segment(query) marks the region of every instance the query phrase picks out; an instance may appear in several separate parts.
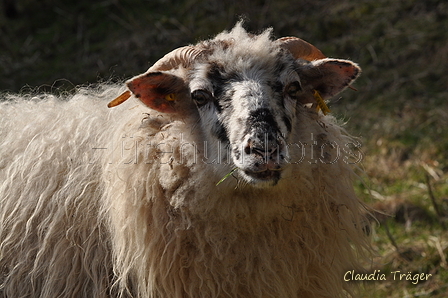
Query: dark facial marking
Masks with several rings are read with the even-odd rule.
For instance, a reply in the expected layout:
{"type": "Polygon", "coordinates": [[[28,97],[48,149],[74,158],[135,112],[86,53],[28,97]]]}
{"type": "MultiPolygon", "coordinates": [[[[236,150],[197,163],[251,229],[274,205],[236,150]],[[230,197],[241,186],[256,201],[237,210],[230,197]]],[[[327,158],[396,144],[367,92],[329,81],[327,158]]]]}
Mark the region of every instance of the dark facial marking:
{"type": "Polygon", "coordinates": [[[223,124],[219,122],[218,122],[213,125],[212,130],[211,130],[213,135],[217,137],[222,143],[229,143],[229,140],[227,136],[227,133],[223,124]]]}
{"type": "Polygon", "coordinates": [[[213,92],[214,90],[214,95],[216,98],[220,98],[224,91],[224,86],[230,82],[232,81],[236,81],[238,78],[238,74],[235,72],[226,72],[222,69],[224,68],[216,63],[211,66],[209,70],[208,77],[209,81],[212,82],[213,92]]]}
{"type": "Polygon", "coordinates": [[[273,116],[269,109],[264,108],[260,108],[256,110],[251,112],[248,119],[247,118],[246,129],[245,134],[247,134],[254,128],[263,130],[267,132],[268,131],[278,131],[278,127],[274,117],[273,116]]]}
{"type": "Polygon", "coordinates": [[[249,116],[248,123],[249,124],[254,124],[258,122],[266,122],[270,125],[272,126],[276,126],[276,123],[274,118],[270,110],[266,108],[260,108],[256,110],[251,112],[249,116]]]}
{"type": "Polygon", "coordinates": [[[221,109],[232,109],[232,99],[235,92],[235,90],[230,90],[225,94],[217,99],[218,100],[221,107],[221,109]]]}
{"type": "Polygon", "coordinates": [[[220,96],[223,92],[223,87],[226,81],[222,74],[222,71],[220,71],[221,67],[215,64],[211,66],[208,74],[208,78],[212,85],[213,90],[215,98],[216,97],[220,97],[220,96]]]}
{"type": "Polygon", "coordinates": [[[232,108],[231,107],[232,94],[226,94],[225,86],[230,82],[238,80],[238,74],[234,72],[225,73],[222,66],[216,63],[212,64],[209,70],[208,77],[209,80],[212,84],[214,100],[213,102],[219,114],[224,109],[232,108]]]}
{"type": "Polygon", "coordinates": [[[276,81],[272,83],[271,82],[271,87],[274,92],[277,93],[282,93],[284,87],[282,83],[280,81],[276,81]]]}
{"type": "Polygon", "coordinates": [[[288,132],[290,133],[292,129],[292,125],[291,118],[285,114],[282,118],[283,121],[286,127],[288,132]]]}
{"type": "Polygon", "coordinates": [[[232,150],[235,156],[235,157],[238,161],[239,158],[240,160],[241,154],[238,148],[236,147],[235,146],[232,150]]]}

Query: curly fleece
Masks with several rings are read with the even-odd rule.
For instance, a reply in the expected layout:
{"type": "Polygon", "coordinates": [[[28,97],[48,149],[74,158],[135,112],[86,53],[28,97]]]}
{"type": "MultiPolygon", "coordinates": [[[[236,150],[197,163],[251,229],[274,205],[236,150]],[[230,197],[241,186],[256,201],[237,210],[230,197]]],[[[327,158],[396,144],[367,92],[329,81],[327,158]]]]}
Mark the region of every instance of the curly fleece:
{"type": "MultiPolygon", "coordinates": [[[[254,188],[230,177],[216,187],[224,171],[201,161],[203,136],[197,128],[196,117],[176,119],[151,111],[131,99],[118,109],[105,110],[106,103],[122,91],[118,86],[104,85],[97,89],[89,88],[59,98],[49,95],[4,95],[0,108],[0,297],[152,297],[156,298],[213,297],[245,298],[250,297],[343,297],[351,289],[343,280],[344,271],[362,268],[357,260],[368,250],[368,242],[363,231],[365,207],[356,197],[351,183],[355,176],[351,165],[343,158],[330,159],[331,163],[304,161],[291,167],[288,175],[272,188],[254,188]]],[[[353,142],[332,117],[301,108],[290,141],[299,143],[313,135],[318,141],[342,144],[353,142]]],[[[269,43],[269,37],[266,33],[256,43],[269,43]]],[[[243,34],[237,31],[226,34],[243,34]]],[[[301,160],[298,155],[291,160],[301,160]]]]}

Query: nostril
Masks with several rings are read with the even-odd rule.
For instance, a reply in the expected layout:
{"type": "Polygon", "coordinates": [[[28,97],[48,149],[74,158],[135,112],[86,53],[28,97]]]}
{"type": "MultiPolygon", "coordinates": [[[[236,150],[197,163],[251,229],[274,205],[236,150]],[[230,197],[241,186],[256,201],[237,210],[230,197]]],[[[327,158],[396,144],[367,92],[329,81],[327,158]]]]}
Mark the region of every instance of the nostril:
{"type": "Polygon", "coordinates": [[[249,140],[246,145],[244,149],[245,154],[249,155],[256,154],[254,155],[259,155],[263,157],[267,154],[265,153],[267,153],[265,149],[256,147],[253,145],[255,145],[253,141],[251,140],[249,140]]]}
{"type": "Polygon", "coordinates": [[[244,151],[247,155],[251,154],[251,147],[249,143],[244,149],[244,151]]]}
{"type": "Polygon", "coordinates": [[[257,155],[263,157],[265,157],[268,152],[267,153],[265,149],[260,148],[252,147],[249,145],[247,145],[244,149],[245,154],[250,155],[257,155]]]}
{"type": "Polygon", "coordinates": [[[263,148],[259,148],[253,147],[255,148],[251,148],[253,154],[257,155],[265,159],[266,158],[270,156],[269,150],[267,150],[263,148]]]}
{"type": "Polygon", "coordinates": [[[283,160],[284,156],[282,151],[282,147],[283,147],[281,142],[271,143],[267,143],[269,142],[263,143],[256,140],[249,139],[244,147],[243,152],[247,155],[258,156],[263,158],[267,160],[283,160]],[[269,147],[265,147],[265,145],[268,146],[269,147]]]}

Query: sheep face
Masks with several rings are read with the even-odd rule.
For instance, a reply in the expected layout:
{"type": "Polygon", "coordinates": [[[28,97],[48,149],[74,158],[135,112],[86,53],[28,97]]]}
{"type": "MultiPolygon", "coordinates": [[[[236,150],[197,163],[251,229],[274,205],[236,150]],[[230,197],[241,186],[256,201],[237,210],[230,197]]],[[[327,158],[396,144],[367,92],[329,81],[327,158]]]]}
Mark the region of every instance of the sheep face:
{"type": "Polygon", "coordinates": [[[282,171],[287,167],[288,153],[287,143],[295,122],[297,102],[301,91],[300,78],[296,71],[297,66],[290,54],[277,49],[276,53],[266,61],[251,59],[238,63],[216,59],[204,64],[198,63],[192,72],[189,84],[192,99],[198,109],[203,130],[206,134],[208,139],[219,145],[218,148],[227,148],[224,153],[216,152],[214,158],[220,158],[223,163],[230,158],[232,162],[239,171],[239,176],[252,185],[275,185],[282,176],[282,171]]]}
{"type": "Polygon", "coordinates": [[[356,78],[360,69],[351,61],[332,59],[321,59],[310,62],[293,57],[290,51],[281,47],[265,34],[254,36],[246,34],[239,37],[239,43],[220,34],[216,39],[198,44],[195,49],[204,54],[184,67],[180,67],[168,71],[154,72],[150,71],[129,81],[127,86],[141,101],[151,108],[166,113],[193,118],[199,123],[208,148],[206,158],[220,164],[231,164],[238,169],[238,174],[249,184],[256,186],[275,186],[288,168],[288,144],[297,125],[297,119],[305,113],[315,112],[316,102],[312,94],[315,89],[326,99],[338,93],[356,78]]]}

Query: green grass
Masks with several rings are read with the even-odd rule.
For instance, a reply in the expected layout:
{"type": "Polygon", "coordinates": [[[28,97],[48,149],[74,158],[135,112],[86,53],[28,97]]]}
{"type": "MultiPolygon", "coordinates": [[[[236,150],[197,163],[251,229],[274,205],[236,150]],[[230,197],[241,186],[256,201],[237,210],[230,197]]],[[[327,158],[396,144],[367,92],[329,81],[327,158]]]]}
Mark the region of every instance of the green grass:
{"type": "Polygon", "coordinates": [[[380,281],[370,282],[366,286],[366,290],[362,297],[441,297],[445,297],[448,290],[448,286],[446,282],[448,277],[447,270],[446,255],[447,239],[448,233],[436,224],[415,221],[408,227],[389,219],[381,224],[376,230],[374,237],[374,242],[381,257],[377,259],[377,263],[374,267],[387,275],[387,281],[380,281]],[[403,273],[411,272],[413,275],[419,273],[431,274],[428,280],[413,284],[411,282],[403,280],[394,280],[390,272],[399,271],[403,273]],[[397,246],[392,245],[391,241],[384,233],[386,224],[397,246]]]}
{"type": "Polygon", "coordinates": [[[360,64],[364,72],[354,85],[359,91],[348,90],[328,105],[334,115],[348,121],[347,130],[362,140],[364,157],[363,166],[369,191],[363,183],[356,183],[356,190],[360,197],[374,207],[390,213],[392,217],[379,216],[380,222],[372,238],[379,255],[381,272],[396,270],[434,273],[434,278],[418,285],[394,281],[369,283],[361,297],[446,297],[448,279],[446,260],[448,253],[448,235],[435,212],[426,181],[428,174],[434,197],[445,219],[448,213],[448,63],[448,2],[435,0],[283,1],[264,0],[248,1],[153,0],[149,1],[120,0],[88,1],[16,0],[20,16],[14,19],[0,18],[0,91],[36,90],[54,92],[71,89],[75,86],[104,80],[121,81],[143,72],[153,63],[171,49],[213,36],[224,29],[230,29],[242,15],[247,20],[246,27],[255,32],[272,26],[277,37],[292,35],[300,37],[316,45],[328,56],[350,59],[360,64]],[[394,247],[385,230],[386,225],[399,250],[394,247]]]}

